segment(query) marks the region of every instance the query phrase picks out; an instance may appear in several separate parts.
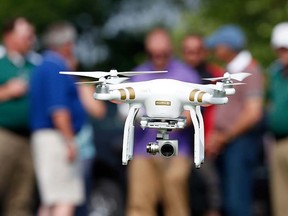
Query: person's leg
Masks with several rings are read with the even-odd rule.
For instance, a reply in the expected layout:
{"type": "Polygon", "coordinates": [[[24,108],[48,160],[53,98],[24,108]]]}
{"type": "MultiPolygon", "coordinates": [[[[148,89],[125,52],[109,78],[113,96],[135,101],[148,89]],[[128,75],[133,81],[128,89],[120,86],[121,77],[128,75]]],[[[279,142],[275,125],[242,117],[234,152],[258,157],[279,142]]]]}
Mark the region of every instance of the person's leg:
{"type": "Polygon", "coordinates": [[[5,135],[3,137],[7,136],[7,138],[10,137],[10,143],[6,143],[17,149],[14,156],[10,155],[14,160],[14,166],[11,171],[12,173],[10,177],[6,176],[6,180],[9,180],[9,185],[7,185],[3,209],[4,209],[5,215],[23,215],[23,216],[32,214],[32,209],[34,182],[34,175],[32,159],[31,155],[31,151],[28,139],[24,138],[9,132],[5,135]]]}
{"type": "Polygon", "coordinates": [[[51,207],[47,206],[40,206],[40,208],[38,210],[37,216],[51,216],[51,207]]]}
{"type": "Polygon", "coordinates": [[[161,173],[158,172],[157,164],[154,159],[155,158],[147,157],[135,156],[133,160],[129,163],[128,168],[128,201],[127,216],[157,216],[156,210],[156,206],[159,199],[159,191],[161,192],[161,177],[160,179],[161,173]]]}
{"type": "Polygon", "coordinates": [[[258,154],[257,149],[257,145],[259,145],[259,141],[253,137],[247,136],[242,136],[233,142],[229,144],[223,153],[222,158],[222,179],[223,197],[223,204],[225,215],[230,216],[251,216],[252,214],[253,183],[253,172],[255,167],[256,161],[258,154]]]}
{"type": "Polygon", "coordinates": [[[271,176],[271,187],[273,214],[275,216],[284,216],[288,215],[288,207],[287,203],[288,197],[288,139],[279,142],[275,144],[274,145],[272,149],[271,162],[271,170],[270,168],[271,176]]]}
{"type": "Polygon", "coordinates": [[[85,189],[86,199],[88,199],[90,194],[91,189],[93,185],[92,183],[93,171],[94,162],[94,158],[89,159],[83,160],[82,165],[81,165],[83,169],[84,178],[85,184],[85,189]]]}
{"type": "Polygon", "coordinates": [[[94,159],[92,158],[90,159],[86,159],[81,161],[81,167],[83,175],[84,180],[85,194],[85,199],[84,203],[76,208],[76,212],[75,215],[78,216],[88,216],[89,212],[88,205],[89,204],[90,192],[92,189],[92,183],[93,171],[94,159]]]}
{"type": "Polygon", "coordinates": [[[219,215],[219,211],[221,206],[221,195],[219,187],[220,185],[219,179],[219,175],[216,169],[215,165],[215,161],[211,159],[206,159],[204,163],[205,164],[202,164],[201,168],[197,170],[199,174],[202,178],[205,183],[206,189],[206,194],[208,202],[208,209],[206,209],[207,213],[207,216],[210,215],[219,215]]]}
{"type": "Polygon", "coordinates": [[[1,200],[5,200],[5,194],[7,193],[7,189],[8,189],[11,182],[11,177],[15,171],[15,167],[17,163],[17,156],[18,156],[20,152],[19,151],[18,144],[13,141],[13,138],[7,131],[0,128],[0,196],[1,200]]]}
{"type": "Polygon", "coordinates": [[[74,206],[81,204],[83,200],[83,189],[81,173],[77,168],[77,160],[72,163],[67,161],[66,151],[62,136],[57,131],[51,130],[39,130],[38,132],[34,133],[32,137],[33,155],[36,173],[39,189],[41,201],[41,204],[45,206],[53,206],[53,212],[74,212],[74,206]]]}
{"type": "Polygon", "coordinates": [[[49,206],[43,205],[39,208],[37,216],[73,216],[75,208],[73,204],[56,204],[58,205],[49,206]]]}
{"type": "Polygon", "coordinates": [[[58,204],[52,207],[51,212],[51,216],[73,216],[74,214],[75,207],[74,204],[70,204],[66,203],[68,204],[61,203],[63,204],[58,204]]]}
{"type": "Polygon", "coordinates": [[[165,216],[189,216],[190,214],[189,202],[188,185],[188,179],[191,169],[191,160],[187,157],[181,156],[177,156],[170,159],[163,159],[163,165],[162,169],[164,169],[164,190],[162,191],[163,195],[163,200],[164,210],[165,216]]]}

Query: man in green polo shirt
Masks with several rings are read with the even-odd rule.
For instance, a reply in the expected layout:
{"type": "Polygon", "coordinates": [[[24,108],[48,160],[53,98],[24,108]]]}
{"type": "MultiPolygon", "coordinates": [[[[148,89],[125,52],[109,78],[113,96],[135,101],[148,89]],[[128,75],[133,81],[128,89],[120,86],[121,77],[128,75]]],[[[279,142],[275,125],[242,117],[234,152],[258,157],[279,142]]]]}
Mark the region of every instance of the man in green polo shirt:
{"type": "Polygon", "coordinates": [[[3,36],[2,40],[5,51],[5,55],[0,58],[0,203],[1,215],[18,215],[25,216],[31,215],[31,206],[33,187],[33,169],[29,143],[28,108],[28,81],[33,65],[28,59],[28,54],[33,44],[35,36],[32,24],[22,17],[18,17],[11,20],[4,24],[2,32],[3,36]]]}

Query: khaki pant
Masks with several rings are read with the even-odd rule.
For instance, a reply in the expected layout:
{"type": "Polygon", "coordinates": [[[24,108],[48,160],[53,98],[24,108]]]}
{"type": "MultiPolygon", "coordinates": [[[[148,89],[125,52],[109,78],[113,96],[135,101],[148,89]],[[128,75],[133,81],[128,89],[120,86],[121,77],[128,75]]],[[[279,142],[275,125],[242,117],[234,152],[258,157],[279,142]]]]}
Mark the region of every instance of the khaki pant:
{"type": "Polygon", "coordinates": [[[288,139],[284,139],[273,145],[273,146],[271,158],[271,186],[272,200],[273,212],[273,216],[287,216],[288,214],[288,139]]]}
{"type": "Polygon", "coordinates": [[[80,169],[78,160],[71,162],[68,161],[67,156],[67,150],[65,144],[65,140],[62,134],[58,131],[54,129],[42,129],[33,133],[32,138],[32,153],[35,165],[35,171],[42,204],[46,206],[51,206],[64,203],[74,205],[82,204],[84,200],[84,192],[82,174],[80,169]]]}
{"type": "Polygon", "coordinates": [[[25,216],[32,215],[32,204],[34,181],[33,166],[29,143],[28,139],[17,135],[6,130],[0,128],[0,197],[2,209],[1,215],[10,216],[25,216]]]}
{"type": "Polygon", "coordinates": [[[157,216],[156,206],[160,202],[163,204],[164,216],[186,216],[190,215],[188,199],[188,179],[191,168],[191,161],[186,157],[177,156],[170,159],[166,159],[161,157],[135,157],[130,163],[128,169],[129,169],[128,178],[128,216],[157,216]]]}

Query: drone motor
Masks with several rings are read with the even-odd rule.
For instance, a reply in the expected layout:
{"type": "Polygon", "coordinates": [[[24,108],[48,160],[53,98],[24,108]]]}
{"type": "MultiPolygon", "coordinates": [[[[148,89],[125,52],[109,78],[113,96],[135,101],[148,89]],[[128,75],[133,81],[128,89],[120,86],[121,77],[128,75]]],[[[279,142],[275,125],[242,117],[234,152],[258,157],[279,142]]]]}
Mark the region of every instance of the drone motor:
{"type": "Polygon", "coordinates": [[[102,93],[106,94],[109,93],[109,86],[105,84],[98,84],[100,85],[96,85],[96,91],[94,91],[98,94],[104,94],[102,93]]]}

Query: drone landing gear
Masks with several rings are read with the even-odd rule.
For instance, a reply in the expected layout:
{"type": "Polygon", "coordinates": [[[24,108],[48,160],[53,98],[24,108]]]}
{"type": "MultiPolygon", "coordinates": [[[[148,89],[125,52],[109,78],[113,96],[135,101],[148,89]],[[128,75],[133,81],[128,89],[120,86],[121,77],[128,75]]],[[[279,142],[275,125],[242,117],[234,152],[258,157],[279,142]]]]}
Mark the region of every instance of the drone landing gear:
{"type": "Polygon", "coordinates": [[[196,168],[200,168],[202,162],[203,164],[204,160],[204,148],[205,150],[204,141],[204,124],[200,106],[185,106],[185,109],[190,111],[191,118],[193,123],[195,132],[194,135],[194,161],[196,168]]]}
{"type": "Polygon", "coordinates": [[[141,106],[142,105],[131,105],[128,115],[125,122],[123,140],[123,144],[122,159],[122,163],[123,165],[127,165],[129,160],[131,160],[133,156],[134,135],[134,124],[135,118],[141,106]]]}

